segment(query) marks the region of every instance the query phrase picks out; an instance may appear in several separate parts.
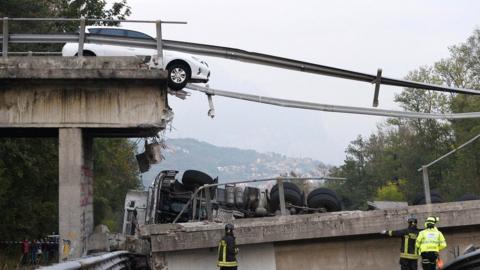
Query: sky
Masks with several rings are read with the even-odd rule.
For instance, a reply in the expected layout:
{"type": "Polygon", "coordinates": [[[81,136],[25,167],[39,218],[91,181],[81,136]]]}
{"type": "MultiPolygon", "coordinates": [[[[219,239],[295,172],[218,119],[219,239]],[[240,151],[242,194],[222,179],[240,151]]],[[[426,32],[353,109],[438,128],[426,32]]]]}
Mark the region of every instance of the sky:
{"type": "MultiPolygon", "coordinates": [[[[163,25],[163,39],[186,41],[231,47],[368,73],[375,74],[378,68],[382,68],[384,77],[402,78],[418,67],[428,65],[448,56],[450,46],[464,42],[479,25],[480,1],[468,0],[410,0],[396,1],[374,0],[327,1],[319,0],[306,1],[256,0],[187,0],[177,1],[127,0],[133,11],[129,19],[187,21],[186,25],[163,25]]],[[[310,157],[331,165],[341,165],[345,157],[345,149],[358,135],[367,136],[376,131],[377,125],[386,119],[382,117],[321,112],[277,107],[218,97],[213,98],[216,114],[214,119],[207,117],[208,103],[205,94],[191,91],[191,95],[184,101],[170,95],[169,102],[175,114],[172,125],[165,134],[167,138],[193,138],[220,146],[236,147],[264,152],[275,152],[294,157],[310,157]]],[[[209,84],[213,88],[281,98],[328,104],[371,107],[374,88],[371,84],[228,60],[202,56],[209,64],[212,73],[209,84]]],[[[397,87],[381,86],[379,109],[399,109],[393,101],[395,93],[399,93],[402,89],[397,87]]],[[[124,26],[155,36],[154,24],[124,24],[124,26]]]]}

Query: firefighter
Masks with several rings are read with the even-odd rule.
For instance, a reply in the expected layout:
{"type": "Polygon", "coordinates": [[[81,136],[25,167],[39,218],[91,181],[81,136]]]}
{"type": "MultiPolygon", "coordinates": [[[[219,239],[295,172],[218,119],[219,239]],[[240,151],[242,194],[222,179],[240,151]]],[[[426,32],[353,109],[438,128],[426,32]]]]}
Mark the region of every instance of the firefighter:
{"type": "Polygon", "coordinates": [[[384,230],[380,233],[392,237],[401,237],[400,258],[399,262],[402,270],[417,270],[417,261],[418,257],[417,250],[415,245],[419,230],[417,227],[417,219],[413,216],[407,219],[408,224],[408,228],[400,230],[394,231],[388,230],[390,231],[384,230]]]}
{"type": "Polygon", "coordinates": [[[217,266],[220,267],[220,270],[236,270],[238,265],[236,258],[238,251],[235,244],[235,238],[233,232],[234,228],[233,224],[227,224],[225,227],[225,236],[220,240],[218,250],[218,259],[217,266]]]}
{"type": "Polygon", "coordinates": [[[439,258],[439,251],[443,250],[447,245],[445,239],[443,235],[435,226],[438,221],[438,217],[431,216],[426,219],[425,224],[425,229],[420,232],[417,238],[416,242],[416,246],[420,255],[422,259],[422,266],[424,270],[435,270],[437,261],[439,258]]]}

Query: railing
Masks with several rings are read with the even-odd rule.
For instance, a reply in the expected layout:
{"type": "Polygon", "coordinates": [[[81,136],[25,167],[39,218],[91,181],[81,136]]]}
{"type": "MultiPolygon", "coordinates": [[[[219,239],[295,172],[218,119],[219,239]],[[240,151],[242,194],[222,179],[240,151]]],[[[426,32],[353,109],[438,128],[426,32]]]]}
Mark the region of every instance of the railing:
{"type": "MultiPolygon", "coordinates": [[[[278,177],[274,178],[257,179],[240,181],[226,183],[206,184],[196,189],[192,195],[190,199],[184,206],[172,223],[176,223],[191,204],[196,202],[199,193],[204,192],[205,201],[206,207],[207,220],[213,221],[212,205],[211,202],[210,188],[219,186],[240,184],[247,183],[253,183],[271,181],[277,181],[279,195],[279,199],[281,215],[286,215],[286,207],[284,191],[283,181],[294,180],[304,181],[311,180],[346,180],[346,178],[334,177],[278,177]]],[[[194,206],[193,209],[197,209],[194,206]]]]}
{"type": "Polygon", "coordinates": [[[159,63],[163,63],[163,49],[179,51],[236,60],[246,62],[315,74],[335,77],[352,80],[367,82],[375,85],[374,92],[374,107],[378,106],[378,96],[381,84],[387,85],[448,92],[479,95],[479,90],[459,88],[384,77],[383,78],[380,68],[376,74],[371,74],[353,71],[285,58],[271,55],[245,51],[240,49],[210,45],[168,40],[163,40],[162,35],[162,24],[185,24],[186,22],[171,21],[121,20],[113,20],[91,19],[82,18],[78,19],[62,18],[3,18],[3,32],[0,38],[3,44],[3,57],[8,57],[8,43],[57,43],[78,42],[78,56],[82,56],[84,43],[96,43],[123,46],[129,46],[156,49],[159,63]],[[152,40],[137,38],[116,37],[85,33],[86,22],[112,22],[153,23],[156,25],[156,39],[152,40]],[[80,29],[79,33],[53,34],[9,34],[9,30],[8,25],[10,21],[78,21],[80,29]]]}
{"type": "Polygon", "coordinates": [[[130,46],[145,47],[142,45],[147,45],[156,49],[157,51],[158,62],[163,64],[162,24],[186,24],[186,22],[174,21],[164,21],[158,20],[154,21],[148,20],[113,20],[109,19],[63,18],[11,18],[5,17],[1,20],[3,24],[2,28],[3,30],[0,39],[2,39],[2,56],[6,58],[9,53],[9,43],[57,43],[78,42],[78,51],[77,55],[80,57],[83,56],[83,50],[85,42],[108,44],[130,46]],[[122,38],[113,38],[108,36],[97,38],[89,36],[85,31],[87,22],[118,23],[124,22],[131,23],[151,23],[155,24],[156,30],[156,39],[145,44],[144,40],[136,38],[124,38],[124,40],[118,40],[122,38]],[[67,22],[79,22],[79,33],[59,34],[9,34],[9,22],[13,22],[15,21],[44,21],[67,22]]]}
{"type": "Polygon", "coordinates": [[[127,251],[117,251],[95,256],[87,257],[60,263],[51,266],[41,267],[38,269],[47,270],[76,270],[81,269],[98,270],[121,269],[129,269],[130,259],[130,253],[127,251]]]}

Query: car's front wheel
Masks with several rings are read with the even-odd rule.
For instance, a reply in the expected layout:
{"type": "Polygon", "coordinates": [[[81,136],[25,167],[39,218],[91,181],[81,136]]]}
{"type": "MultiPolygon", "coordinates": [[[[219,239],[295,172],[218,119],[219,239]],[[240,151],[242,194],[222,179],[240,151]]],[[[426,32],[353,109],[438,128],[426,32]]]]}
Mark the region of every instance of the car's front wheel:
{"type": "Polygon", "coordinates": [[[185,87],[187,83],[190,79],[191,78],[191,74],[189,66],[185,63],[177,62],[178,63],[173,63],[169,65],[168,65],[167,69],[168,73],[168,85],[170,89],[175,90],[180,90],[185,87]]]}

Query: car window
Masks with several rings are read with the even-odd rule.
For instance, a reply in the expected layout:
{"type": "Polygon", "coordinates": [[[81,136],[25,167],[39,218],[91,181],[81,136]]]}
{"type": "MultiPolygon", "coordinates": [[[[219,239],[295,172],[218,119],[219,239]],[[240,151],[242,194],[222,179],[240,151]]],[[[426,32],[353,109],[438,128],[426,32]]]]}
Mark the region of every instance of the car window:
{"type": "Polygon", "coordinates": [[[148,35],[145,34],[140,32],[129,30],[125,30],[127,34],[128,37],[136,38],[153,39],[153,38],[148,35]]]}
{"type": "Polygon", "coordinates": [[[102,29],[98,28],[92,28],[88,29],[88,32],[92,34],[99,34],[99,31],[102,29]]]}
{"type": "Polygon", "coordinates": [[[101,28],[97,33],[98,34],[112,36],[121,37],[125,37],[126,35],[125,30],[121,29],[102,28],[101,28]]]}

